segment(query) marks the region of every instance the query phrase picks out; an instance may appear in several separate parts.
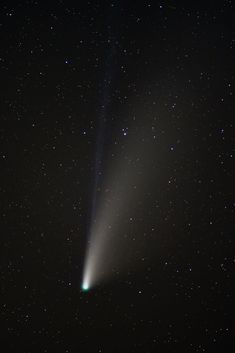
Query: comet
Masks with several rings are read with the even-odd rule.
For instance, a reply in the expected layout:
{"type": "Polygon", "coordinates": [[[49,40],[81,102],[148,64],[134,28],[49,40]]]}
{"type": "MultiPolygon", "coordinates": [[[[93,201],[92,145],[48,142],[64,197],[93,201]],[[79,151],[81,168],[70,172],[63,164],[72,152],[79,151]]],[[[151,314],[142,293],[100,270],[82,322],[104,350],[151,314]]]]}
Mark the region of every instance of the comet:
{"type": "MultiPolygon", "coordinates": [[[[84,270],[81,288],[84,291],[88,291],[97,281],[97,275],[100,271],[100,259],[103,254],[104,241],[107,235],[106,229],[104,229],[107,224],[107,215],[100,217],[100,207],[99,203],[101,186],[103,182],[104,171],[103,166],[106,135],[107,135],[107,123],[111,102],[111,90],[113,85],[114,77],[116,70],[116,64],[117,38],[119,26],[120,8],[119,6],[112,7],[110,9],[110,13],[107,19],[108,40],[107,45],[107,49],[104,62],[104,75],[101,86],[102,87],[100,101],[99,113],[97,119],[97,137],[94,162],[94,176],[93,174],[94,185],[92,197],[88,236],[88,244],[85,257],[84,270]]],[[[104,211],[101,205],[102,213],[104,211]]]]}
{"type": "Polygon", "coordinates": [[[88,291],[89,289],[89,285],[86,281],[82,283],[82,290],[84,291],[88,291]]]}

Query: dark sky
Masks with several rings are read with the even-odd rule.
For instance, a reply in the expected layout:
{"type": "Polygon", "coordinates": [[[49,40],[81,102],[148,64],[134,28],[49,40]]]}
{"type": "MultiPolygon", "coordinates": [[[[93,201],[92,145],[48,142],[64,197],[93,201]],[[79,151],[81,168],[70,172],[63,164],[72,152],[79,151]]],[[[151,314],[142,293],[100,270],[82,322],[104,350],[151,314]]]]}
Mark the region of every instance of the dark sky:
{"type": "Polygon", "coordinates": [[[1,1],[0,22],[0,102],[1,109],[0,140],[0,206],[1,242],[0,271],[1,275],[0,312],[1,352],[48,353],[123,353],[234,352],[233,331],[234,234],[234,137],[233,122],[235,114],[235,5],[232,0],[210,1],[21,1],[1,1]],[[87,292],[80,291],[92,217],[102,203],[102,191],[107,190],[110,173],[128,186],[128,203],[123,196],[113,213],[120,216],[111,255],[104,252],[102,260],[112,275],[87,292]],[[127,178],[118,178],[127,161],[131,171],[127,178]]]}

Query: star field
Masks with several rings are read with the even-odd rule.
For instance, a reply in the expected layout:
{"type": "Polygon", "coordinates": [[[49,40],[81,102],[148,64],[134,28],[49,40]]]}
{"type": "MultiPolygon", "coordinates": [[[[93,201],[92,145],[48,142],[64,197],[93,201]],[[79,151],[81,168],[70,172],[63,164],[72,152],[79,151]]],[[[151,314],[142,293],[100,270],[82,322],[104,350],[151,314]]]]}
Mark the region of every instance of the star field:
{"type": "Polygon", "coordinates": [[[107,353],[112,352],[142,353],[163,352],[234,352],[233,318],[234,246],[234,160],[235,10],[233,1],[86,1],[10,1],[2,1],[0,20],[1,43],[0,62],[1,113],[0,140],[1,297],[0,304],[1,344],[4,353],[19,352],[107,353]],[[100,273],[107,275],[92,288],[81,287],[91,224],[101,209],[103,225],[108,235],[99,259],[100,273]]]}

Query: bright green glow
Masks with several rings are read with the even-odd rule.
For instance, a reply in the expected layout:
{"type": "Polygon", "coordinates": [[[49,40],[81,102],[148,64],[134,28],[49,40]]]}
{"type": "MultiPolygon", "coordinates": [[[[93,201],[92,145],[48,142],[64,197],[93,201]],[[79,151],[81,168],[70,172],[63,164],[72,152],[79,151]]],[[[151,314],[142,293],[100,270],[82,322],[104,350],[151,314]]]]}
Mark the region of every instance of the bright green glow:
{"type": "Polygon", "coordinates": [[[89,289],[89,287],[87,283],[83,283],[82,286],[82,290],[84,291],[88,291],[89,289]]]}

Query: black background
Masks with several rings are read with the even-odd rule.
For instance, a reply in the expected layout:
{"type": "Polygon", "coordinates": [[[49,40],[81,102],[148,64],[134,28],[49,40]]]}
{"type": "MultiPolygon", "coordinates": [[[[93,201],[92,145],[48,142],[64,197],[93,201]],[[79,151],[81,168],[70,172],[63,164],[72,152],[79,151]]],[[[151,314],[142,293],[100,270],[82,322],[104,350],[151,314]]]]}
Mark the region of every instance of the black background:
{"type": "MultiPolygon", "coordinates": [[[[13,1],[1,1],[0,31],[1,103],[0,148],[1,254],[1,352],[142,352],[233,352],[232,291],[234,260],[232,224],[234,218],[233,179],[232,170],[234,155],[233,121],[235,112],[234,91],[235,29],[234,2],[218,1],[13,1]],[[152,165],[151,182],[143,185],[143,194],[136,205],[126,211],[127,217],[121,228],[120,237],[125,233],[127,249],[119,250],[118,257],[122,263],[124,254],[129,253],[125,267],[122,271],[114,270],[110,279],[86,292],[80,290],[89,228],[96,173],[95,161],[99,146],[103,165],[99,178],[101,183],[110,164],[118,164],[126,152],[126,141],[137,138],[142,130],[152,145],[152,165]],[[111,153],[115,142],[120,148],[111,153]],[[107,108],[106,114],[102,110],[104,104],[107,108]]],[[[144,162],[137,168],[143,173],[144,162]]]]}

